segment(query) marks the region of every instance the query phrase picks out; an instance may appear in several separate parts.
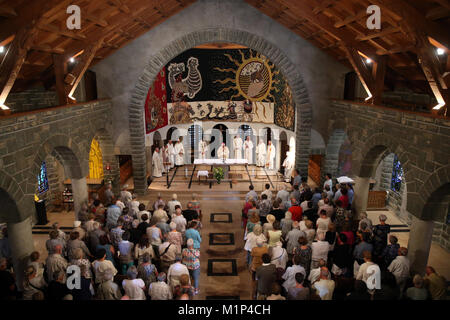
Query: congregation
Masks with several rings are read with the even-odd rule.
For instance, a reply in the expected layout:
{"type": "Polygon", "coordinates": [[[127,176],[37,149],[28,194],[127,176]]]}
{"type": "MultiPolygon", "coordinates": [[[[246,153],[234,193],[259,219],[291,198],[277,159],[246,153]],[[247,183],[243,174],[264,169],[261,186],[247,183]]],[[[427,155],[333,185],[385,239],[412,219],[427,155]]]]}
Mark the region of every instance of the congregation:
{"type": "MultiPolygon", "coordinates": [[[[352,205],[354,194],[352,185],[335,183],[329,173],[322,188],[312,189],[295,169],[294,179],[275,194],[268,183],[259,195],[251,184],[242,211],[242,226],[245,230],[243,242],[247,255],[246,263],[252,278],[252,298],[260,300],[395,300],[400,299],[423,300],[429,299],[440,300],[446,297],[446,280],[429,265],[425,275],[411,274],[407,248],[399,246],[397,237],[390,235],[390,226],[385,215],[381,214],[376,224],[362,212],[357,220],[352,205]]],[[[105,193],[106,203],[101,203],[97,194],[81,209],[72,229],[68,235],[54,222],[45,245],[49,255],[43,264],[37,251],[31,253],[26,264],[22,294],[18,294],[13,275],[10,270],[11,262],[3,241],[0,269],[2,299],[47,300],[152,300],[191,299],[199,293],[201,229],[202,212],[198,196],[194,193],[190,201],[183,206],[175,193],[168,202],[159,194],[155,202],[145,206],[124,186],[120,194],[115,196],[109,185],[105,193]],[[74,266],[78,266],[80,274],[79,281],[70,287],[69,282],[74,266]]]]}

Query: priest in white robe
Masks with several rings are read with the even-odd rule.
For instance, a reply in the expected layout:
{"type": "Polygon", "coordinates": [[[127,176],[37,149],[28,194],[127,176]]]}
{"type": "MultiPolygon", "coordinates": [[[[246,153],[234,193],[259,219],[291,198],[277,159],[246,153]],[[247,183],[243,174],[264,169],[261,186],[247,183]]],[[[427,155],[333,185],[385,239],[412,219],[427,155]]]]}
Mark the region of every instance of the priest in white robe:
{"type": "Polygon", "coordinates": [[[170,165],[170,169],[174,168],[175,164],[175,155],[176,155],[174,146],[171,139],[170,141],[169,139],[168,143],[168,147],[169,161],[171,163],[170,165]]]}
{"type": "Polygon", "coordinates": [[[237,136],[235,136],[233,140],[234,158],[237,159],[242,159],[242,154],[243,142],[241,138],[237,136]]]}
{"type": "Polygon", "coordinates": [[[285,182],[290,182],[291,180],[293,170],[294,166],[294,162],[291,155],[291,152],[287,151],[289,152],[286,152],[286,157],[282,165],[284,168],[284,174],[285,182]]]}
{"type": "Polygon", "coordinates": [[[178,140],[175,146],[175,165],[178,166],[183,166],[184,164],[184,149],[183,145],[180,140],[178,140]]]}
{"type": "Polygon", "coordinates": [[[250,140],[250,136],[247,136],[245,141],[244,144],[244,160],[245,158],[248,162],[248,164],[252,164],[253,160],[253,146],[254,148],[252,141],[250,140]]]}
{"type": "Polygon", "coordinates": [[[159,148],[157,147],[154,152],[152,158],[153,171],[152,175],[157,178],[160,177],[162,177],[163,163],[159,148]]]}
{"type": "Polygon", "coordinates": [[[275,162],[276,152],[275,148],[271,141],[269,140],[268,142],[265,165],[267,169],[273,170],[275,166],[275,162]]]}
{"type": "Polygon", "coordinates": [[[229,158],[229,148],[224,144],[226,143],[222,143],[222,144],[219,148],[217,153],[218,157],[218,159],[225,159],[225,160],[229,158]]]}
{"type": "Polygon", "coordinates": [[[163,162],[163,168],[162,172],[164,173],[168,172],[166,164],[165,166],[164,163],[167,163],[169,160],[168,144],[164,145],[160,152],[161,154],[162,160],[163,162]]]}
{"type": "Polygon", "coordinates": [[[266,158],[266,147],[265,143],[261,140],[256,149],[256,165],[259,167],[263,167],[265,166],[266,158]]]}
{"type": "Polygon", "coordinates": [[[202,140],[201,139],[199,146],[199,156],[201,160],[207,159],[208,151],[209,153],[209,148],[206,141],[202,140]]]}

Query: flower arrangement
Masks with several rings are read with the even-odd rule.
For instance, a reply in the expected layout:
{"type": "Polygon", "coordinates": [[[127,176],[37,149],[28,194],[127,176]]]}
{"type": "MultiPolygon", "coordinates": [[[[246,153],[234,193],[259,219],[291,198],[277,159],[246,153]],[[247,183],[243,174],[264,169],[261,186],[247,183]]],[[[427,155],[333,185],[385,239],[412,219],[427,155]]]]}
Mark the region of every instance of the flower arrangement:
{"type": "Polygon", "coordinates": [[[222,179],[224,178],[224,171],[222,167],[217,167],[213,169],[213,175],[215,179],[216,179],[218,184],[220,184],[222,179]]]}

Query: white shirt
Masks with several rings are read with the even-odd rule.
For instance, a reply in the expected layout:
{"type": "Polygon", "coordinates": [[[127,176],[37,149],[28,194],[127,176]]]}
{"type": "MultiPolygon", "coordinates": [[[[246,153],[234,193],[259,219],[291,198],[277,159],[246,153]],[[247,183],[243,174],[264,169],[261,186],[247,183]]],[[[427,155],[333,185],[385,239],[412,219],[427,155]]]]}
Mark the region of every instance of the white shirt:
{"type": "Polygon", "coordinates": [[[397,256],[391,263],[388,268],[389,271],[394,275],[397,280],[401,278],[409,277],[410,275],[410,262],[408,258],[404,256],[397,256]]]}
{"type": "Polygon", "coordinates": [[[184,216],[180,214],[178,217],[175,213],[172,217],[172,221],[177,224],[176,230],[179,232],[184,233],[186,229],[187,221],[184,217],[184,216]]]}
{"type": "Polygon", "coordinates": [[[285,272],[282,277],[285,281],[284,280],[283,286],[286,290],[287,291],[291,288],[295,287],[296,283],[295,278],[295,274],[300,272],[301,273],[306,277],[306,272],[303,266],[299,265],[294,265],[292,266],[287,268],[285,272]]]}
{"type": "Polygon", "coordinates": [[[179,284],[179,278],[182,274],[186,274],[189,275],[189,271],[185,264],[179,263],[174,263],[169,267],[167,275],[168,283],[172,288],[179,284]]]}
{"type": "Polygon", "coordinates": [[[273,197],[272,192],[273,191],[271,191],[267,189],[265,190],[261,193],[261,195],[266,194],[268,199],[268,200],[272,201],[272,195],[273,197]]]}
{"type": "Polygon", "coordinates": [[[316,241],[318,242],[313,242],[311,246],[312,250],[312,260],[317,261],[321,259],[327,261],[328,253],[330,246],[328,242],[326,241],[316,241]]]}
{"type": "Polygon", "coordinates": [[[171,217],[175,212],[175,206],[179,205],[181,209],[181,203],[177,200],[172,200],[167,203],[168,209],[168,213],[171,217]]]}
{"type": "Polygon", "coordinates": [[[126,295],[131,299],[129,300],[146,300],[146,297],[143,289],[145,288],[145,284],[143,280],[141,279],[135,279],[131,280],[125,279],[127,280],[123,280],[122,285],[126,295]]]}

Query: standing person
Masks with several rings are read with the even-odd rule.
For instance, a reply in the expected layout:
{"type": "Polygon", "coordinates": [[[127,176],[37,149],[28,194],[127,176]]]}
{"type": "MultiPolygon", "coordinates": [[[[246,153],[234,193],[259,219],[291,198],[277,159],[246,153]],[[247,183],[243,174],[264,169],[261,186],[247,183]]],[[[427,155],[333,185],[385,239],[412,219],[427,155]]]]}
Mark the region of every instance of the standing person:
{"type": "Polygon", "coordinates": [[[265,189],[266,190],[262,191],[261,195],[266,194],[268,199],[272,202],[273,202],[274,198],[273,200],[273,195],[271,190],[270,189],[270,184],[266,183],[265,185],[265,189]]]}
{"type": "Polygon", "coordinates": [[[335,288],[335,284],[334,280],[329,280],[329,272],[327,268],[326,267],[322,267],[320,273],[319,281],[317,281],[312,285],[312,289],[316,290],[317,294],[320,296],[321,300],[332,300],[333,293],[335,288]]]}
{"type": "Polygon", "coordinates": [[[96,298],[99,300],[119,300],[122,298],[122,294],[120,289],[118,285],[112,281],[114,276],[112,271],[111,270],[107,270],[104,274],[104,279],[99,285],[97,289],[97,294],[96,298]]]}
{"type": "Polygon", "coordinates": [[[209,148],[208,147],[207,142],[202,139],[199,144],[199,155],[200,159],[207,159],[208,151],[209,148]]]}
{"type": "Polygon", "coordinates": [[[265,143],[261,139],[256,149],[256,165],[259,167],[264,167],[266,162],[266,147],[265,143]]]}
{"type": "Polygon", "coordinates": [[[282,166],[284,169],[284,176],[285,182],[289,183],[291,181],[294,164],[293,160],[291,158],[291,152],[287,151],[286,153],[286,157],[283,162],[282,166]]]}
{"type": "Polygon", "coordinates": [[[218,148],[217,155],[217,159],[222,159],[227,160],[229,157],[229,148],[222,142],[221,146],[218,148]]]}
{"type": "Polygon", "coordinates": [[[390,232],[390,225],[386,223],[387,218],[385,214],[380,214],[379,217],[380,224],[373,227],[373,244],[374,246],[373,251],[374,261],[378,264],[382,263],[382,255],[384,250],[387,245],[388,235],[390,232]]]}
{"type": "Polygon", "coordinates": [[[402,246],[398,251],[398,255],[391,263],[388,267],[388,271],[392,273],[395,277],[398,286],[400,290],[400,298],[402,297],[408,280],[410,277],[410,262],[407,257],[408,249],[402,246]]]}
{"type": "Polygon", "coordinates": [[[131,266],[127,272],[127,279],[122,281],[122,286],[126,294],[129,298],[129,300],[146,300],[145,291],[145,284],[143,280],[137,277],[138,274],[136,266],[131,266]]]}
{"type": "Polygon", "coordinates": [[[111,183],[108,183],[106,186],[106,191],[105,189],[104,195],[106,199],[106,206],[108,206],[113,203],[114,198],[114,194],[112,190],[112,186],[111,183]]]}
{"type": "Polygon", "coordinates": [[[298,241],[300,237],[306,237],[305,233],[299,229],[299,223],[296,221],[294,221],[292,226],[292,230],[288,232],[285,239],[287,242],[287,250],[290,259],[292,258],[295,252],[295,248],[299,247],[299,243],[298,241]]]}
{"type": "Polygon", "coordinates": [[[58,244],[54,248],[53,254],[49,255],[46,261],[46,268],[48,280],[49,282],[56,279],[54,275],[58,272],[60,272],[64,275],[65,275],[68,264],[67,260],[63,257],[62,256],[62,246],[58,244]]]}
{"type": "Polygon", "coordinates": [[[183,166],[184,164],[184,154],[185,152],[184,147],[180,139],[179,138],[175,146],[175,165],[178,166],[183,166]]]}
{"type": "Polygon", "coordinates": [[[128,207],[129,202],[133,201],[132,200],[132,194],[126,189],[129,187],[126,183],[124,186],[123,184],[122,190],[120,194],[120,199],[123,204],[127,207],[128,207]]]}
{"type": "Polygon", "coordinates": [[[256,201],[258,200],[258,196],[256,192],[254,190],[254,186],[252,185],[250,185],[249,188],[250,191],[246,194],[245,201],[248,202],[249,202],[249,200],[251,196],[253,200],[256,201]]]}
{"type": "Polygon", "coordinates": [[[164,169],[163,165],[163,161],[158,147],[156,147],[153,153],[152,160],[153,170],[153,174],[152,172],[153,177],[162,177],[162,173],[164,169]]]}
{"type": "Polygon", "coordinates": [[[195,291],[194,293],[196,296],[199,292],[200,265],[200,250],[194,248],[194,243],[193,239],[187,239],[187,248],[183,249],[182,254],[182,263],[188,268],[190,276],[192,277],[194,284],[195,291]]]}
{"type": "Polygon", "coordinates": [[[273,145],[271,140],[269,140],[268,143],[266,155],[265,166],[267,169],[272,170],[275,168],[275,164],[276,150],[274,145],[273,145]]]}
{"type": "Polygon", "coordinates": [[[245,141],[244,144],[244,157],[248,162],[248,164],[252,164],[253,162],[253,146],[254,148],[252,141],[250,140],[250,136],[247,136],[245,141]]]}
{"type": "Polygon", "coordinates": [[[241,138],[237,136],[235,136],[233,140],[233,144],[234,154],[235,159],[242,159],[242,154],[243,142],[241,138]]]}
{"type": "Polygon", "coordinates": [[[326,173],[325,177],[325,181],[323,185],[324,191],[327,185],[328,185],[330,189],[328,190],[331,190],[333,185],[332,179],[332,175],[330,173],[326,173]]]}
{"type": "Polygon", "coordinates": [[[176,155],[174,146],[172,140],[169,140],[168,143],[168,152],[170,165],[170,169],[174,168],[175,164],[175,157],[176,155]]]}
{"type": "Polygon", "coordinates": [[[264,298],[270,295],[272,286],[275,282],[277,278],[277,273],[275,265],[271,263],[271,258],[269,254],[263,254],[262,259],[263,264],[256,270],[257,290],[257,298],[264,298]]]}
{"type": "Polygon", "coordinates": [[[169,156],[169,151],[167,143],[163,146],[162,151],[161,153],[163,162],[163,168],[162,172],[165,173],[167,173],[170,168],[170,164],[168,169],[167,167],[168,167],[167,163],[171,162],[170,161],[169,156]],[[165,162],[166,164],[164,164],[165,162]]]}
{"type": "Polygon", "coordinates": [[[166,280],[166,275],[164,272],[160,272],[157,277],[157,282],[154,282],[149,285],[149,288],[148,293],[152,301],[153,300],[171,300],[173,296],[172,291],[169,285],[165,282],[166,280]]]}
{"type": "Polygon", "coordinates": [[[301,273],[305,278],[306,276],[306,272],[304,268],[300,263],[301,261],[300,256],[294,256],[293,260],[292,258],[293,265],[287,268],[285,273],[283,274],[282,279],[285,280],[282,285],[286,291],[287,293],[291,288],[295,287],[295,276],[297,273],[301,273]]]}
{"type": "MultiPolygon", "coordinates": [[[[168,209],[168,215],[171,217],[175,212],[175,210],[176,206],[180,206],[180,208],[182,208],[181,204],[177,199],[177,194],[173,194],[172,197],[172,199],[167,203],[168,209]]],[[[165,221],[169,220],[168,219],[168,216],[167,218],[165,221]]],[[[154,217],[155,215],[157,213],[154,213],[154,217]]]]}
{"type": "Polygon", "coordinates": [[[186,241],[189,239],[193,239],[194,243],[194,248],[196,249],[200,249],[200,246],[202,239],[199,232],[198,233],[197,228],[198,224],[197,221],[191,221],[188,229],[186,230],[185,235],[186,241]]]}
{"type": "Polygon", "coordinates": [[[302,179],[300,175],[300,173],[298,169],[294,169],[294,177],[292,185],[295,186],[296,184],[299,188],[302,182],[302,179]]]}
{"type": "Polygon", "coordinates": [[[433,300],[445,300],[446,295],[447,291],[447,283],[446,279],[442,276],[436,273],[435,269],[431,266],[427,266],[426,269],[426,274],[424,278],[425,284],[429,291],[433,300]]]}

